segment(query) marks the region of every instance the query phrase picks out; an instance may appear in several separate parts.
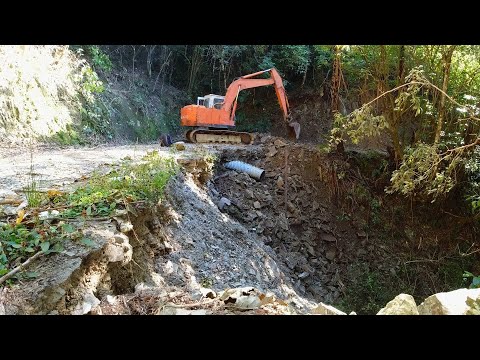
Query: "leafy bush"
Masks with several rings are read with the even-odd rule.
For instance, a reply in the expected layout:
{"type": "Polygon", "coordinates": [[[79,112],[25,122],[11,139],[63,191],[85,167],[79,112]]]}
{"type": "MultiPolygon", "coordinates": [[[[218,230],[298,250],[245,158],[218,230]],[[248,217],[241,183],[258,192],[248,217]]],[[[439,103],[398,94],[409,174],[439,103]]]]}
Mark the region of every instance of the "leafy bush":
{"type": "Polygon", "coordinates": [[[463,278],[465,283],[466,282],[470,281],[470,283],[469,288],[472,289],[480,288],[480,276],[476,276],[473,274],[467,271],[464,271],[463,278]]]}
{"type": "Polygon", "coordinates": [[[111,71],[113,66],[112,62],[107,54],[101,50],[99,46],[95,45],[87,45],[86,47],[85,45],[86,53],[91,57],[94,67],[95,67],[102,70],[107,72],[111,71]]]}

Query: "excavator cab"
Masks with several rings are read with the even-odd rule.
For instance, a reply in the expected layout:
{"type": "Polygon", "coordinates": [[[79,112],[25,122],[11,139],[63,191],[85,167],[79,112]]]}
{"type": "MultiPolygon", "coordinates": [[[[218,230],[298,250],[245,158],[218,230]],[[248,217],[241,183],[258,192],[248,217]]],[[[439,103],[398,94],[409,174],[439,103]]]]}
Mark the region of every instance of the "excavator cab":
{"type": "Polygon", "coordinates": [[[198,97],[197,100],[197,105],[201,105],[206,107],[207,108],[213,108],[220,109],[223,103],[224,103],[225,97],[223,96],[212,94],[208,94],[210,95],[206,95],[203,97],[198,97]]]}

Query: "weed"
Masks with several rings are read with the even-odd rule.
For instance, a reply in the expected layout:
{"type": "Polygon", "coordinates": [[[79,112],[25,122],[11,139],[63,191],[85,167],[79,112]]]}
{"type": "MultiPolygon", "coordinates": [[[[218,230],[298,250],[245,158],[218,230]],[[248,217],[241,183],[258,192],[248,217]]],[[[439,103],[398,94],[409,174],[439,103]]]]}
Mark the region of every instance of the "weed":
{"type": "Polygon", "coordinates": [[[94,66],[97,68],[107,72],[111,71],[113,65],[108,55],[99,48],[99,46],[95,45],[86,45],[85,48],[86,52],[91,58],[94,66]]]}
{"type": "Polygon", "coordinates": [[[67,126],[67,129],[64,131],[60,131],[56,133],[51,137],[51,141],[60,145],[81,145],[85,143],[86,142],[82,139],[81,139],[77,131],[72,128],[71,126],[67,126]]]}
{"type": "Polygon", "coordinates": [[[40,179],[37,179],[37,175],[34,171],[33,154],[33,150],[31,147],[30,152],[30,166],[29,177],[27,185],[25,186],[23,190],[27,198],[28,206],[33,207],[37,207],[47,198],[43,193],[39,191],[39,187],[40,179]]]}
{"type": "Polygon", "coordinates": [[[318,149],[321,154],[329,154],[331,150],[330,144],[328,143],[325,143],[318,145],[318,149]]]}
{"type": "MultiPolygon", "coordinates": [[[[27,229],[24,225],[8,224],[4,224],[0,229],[0,275],[3,275],[38,251],[42,251],[46,253],[57,252],[63,251],[60,240],[64,239],[66,234],[72,233],[73,231],[67,232],[65,225],[72,227],[68,224],[61,224],[58,226],[52,226],[47,223],[45,223],[36,229],[27,229]]],[[[25,273],[24,275],[20,274],[15,275],[12,279],[18,279],[25,275],[28,277],[34,277],[33,273],[25,273]]]]}
{"type": "Polygon", "coordinates": [[[145,201],[155,204],[163,195],[163,191],[169,179],[179,168],[172,158],[161,158],[157,150],[147,154],[139,164],[133,164],[128,161],[124,161],[107,175],[94,174],[85,186],[78,188],[73,192],[58,199],[57,202],[66,203],[70,208],[61,213],[62,217],[95,216],[108,216],[119,208],[123,208],[130,202],[145,201]]]}
{"type": "Polygon", "coordinates": [[[351,220],[351,216],[349,214],[342,212],[341,214],[337,215],[336,214],[336,219],[339,221],[349,221],[351,220]]]}
{"type": "Polygon", "coordinates": [[[470,282],[469,288],[473,289],[478,288],[480,288],[480,276],[476,276],[473,274],[467,271],[464,271],[463,275],[463,279],[465,283],[470,282]]]}
{"type": "Polygon", "coordinates": [[[354,311],[360,314],[375,314],[399,293],[405,286],[396,276],[393,280],[391,276],[384,276],[377,270],[370,269],[367,264],[356,264],[349,267],[349,277],[351,282],[347,289],[343,298],[339,303],[338,307],[347,312],[354,311]]]}
{"type": "Polygon", "coordinates": [[[213,280],[209,278],[202,278],[201,282],[200,283],[201,286],[205,288],[211,288],[213,285],[213,280]]]}
{"type": "Polygon", "coordinates": [[[211,152],[206,148],[202,146],[198,146],[193,149],[193,153],[197,156],[200,157],[209,163],[214,163],[218,160],[218,156],[215,154],[211,152]]]}

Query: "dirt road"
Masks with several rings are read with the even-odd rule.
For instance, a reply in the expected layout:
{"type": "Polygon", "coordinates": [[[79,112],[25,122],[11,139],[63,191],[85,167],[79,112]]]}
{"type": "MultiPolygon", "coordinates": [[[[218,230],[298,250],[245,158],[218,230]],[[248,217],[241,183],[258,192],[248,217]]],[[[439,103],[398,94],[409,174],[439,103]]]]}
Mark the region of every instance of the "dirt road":
{"type": "Polygon", "coordinates": [[[19,148],[12,149],[0,148],[0,189],[19,191],[30,181],[30,174],[34,173],[37,181],[42,189],[49,187],[60,187],[64,186],[104,165],[109,165],[119,161],[129,155],[133,159],[139,159],[149,151],[158,150],[169,155],[169,149],[160,147],[156,145],[123,145],[121,146],[104,146],[75,148],[71,147],[62,149],[49,147],[40,147],[32,150],[19,148]]]}

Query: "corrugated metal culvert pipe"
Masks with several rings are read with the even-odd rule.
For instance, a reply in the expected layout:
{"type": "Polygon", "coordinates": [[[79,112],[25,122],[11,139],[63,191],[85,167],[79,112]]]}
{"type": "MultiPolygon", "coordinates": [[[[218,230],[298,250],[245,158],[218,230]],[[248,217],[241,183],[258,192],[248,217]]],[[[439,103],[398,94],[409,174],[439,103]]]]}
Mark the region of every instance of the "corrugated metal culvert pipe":
{"type": "Polygon", "coordinates": [[[231,161],[223,165],[228,169],[230,169],[246,173],[250,176],[258,180],[262,180],[265,176],[265,170],[259,168],[243,162],[239,161],[231,161]]]}

